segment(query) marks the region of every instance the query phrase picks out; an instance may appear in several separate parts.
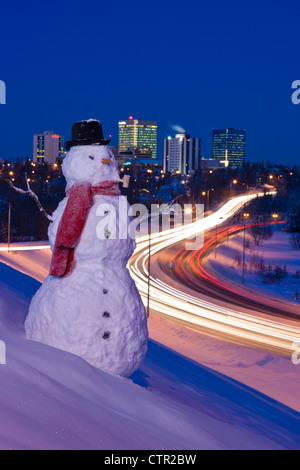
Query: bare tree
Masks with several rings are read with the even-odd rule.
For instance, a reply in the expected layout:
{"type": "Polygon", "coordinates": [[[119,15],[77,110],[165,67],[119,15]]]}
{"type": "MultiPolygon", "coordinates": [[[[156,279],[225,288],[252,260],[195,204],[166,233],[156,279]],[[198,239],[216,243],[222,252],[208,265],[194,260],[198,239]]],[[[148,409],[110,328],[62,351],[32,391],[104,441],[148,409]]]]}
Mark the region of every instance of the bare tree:
{"type": "Polygon", "coordinates": [[[10,186],[13,189],[17,192],[21,194],[28,195],[33,198],[39,209],[43,214],[49,221],[53,221],[53,219],[51,215],[47,213],[40,202],[40,201],[37,195],[33,192],[31,188],[27,177],[27,173],[25,173],[26,184],[27,186],[27,190],[24,190],[13,185],[12,181],[11,180],[7,180],[7,182],[10,186]]]}

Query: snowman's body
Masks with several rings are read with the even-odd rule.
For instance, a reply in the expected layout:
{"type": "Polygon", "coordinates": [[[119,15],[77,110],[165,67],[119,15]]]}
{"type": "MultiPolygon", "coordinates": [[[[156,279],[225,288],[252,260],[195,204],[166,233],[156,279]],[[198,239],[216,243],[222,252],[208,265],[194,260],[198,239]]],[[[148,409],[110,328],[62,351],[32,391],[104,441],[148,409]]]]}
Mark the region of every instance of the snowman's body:
{"type": "MultiPolygon", "coordinates": [[[[95,195],[79,240],[76,246],[72,273],[65,277],[48,276],[33,298],[25,324],[26,335],[30,339],[62,349],[78,355],[91,364],[113,374],[127,377],[138,368],[146,353],[148,333],[145,309],[138,291],[126,265],[135,248],[135,241],[129,237],[119,236],[119,207],[128,208],[128,204],[124,196],[95,195]],[[107,215],[111,210],[116,216],[116,236],[112,239],[109,232],[101,234],[104,225],[99,227],[99,222],[103,221],[103,206],[107,215]]],[[[75,183],[88,182],[95,185],[101,179],[106,180],[115,180],[119,178],[117,167],[112,154],[107,147],[84,146],[72,148],[65,158],[63,170],[69,188],[75,183]],[[100,163],[103,158],[111,160],[110,164],[100,163]]],[[[48,230],[51,248],[53,249],[59,224],[68,200],[67,196],[59,205],[53,216],[53,220],[48,230]]],[[[131,219],[127,212],[126,218],[129,224],[131,219]]]]}

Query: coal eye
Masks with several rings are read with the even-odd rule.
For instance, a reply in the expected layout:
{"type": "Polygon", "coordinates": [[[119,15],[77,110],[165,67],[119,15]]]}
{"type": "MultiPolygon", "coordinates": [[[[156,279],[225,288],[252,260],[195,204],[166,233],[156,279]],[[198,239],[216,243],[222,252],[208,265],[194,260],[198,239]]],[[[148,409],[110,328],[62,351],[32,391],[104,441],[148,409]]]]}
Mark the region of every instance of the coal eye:
{"type": "Polygon", "coordinates": [[[90,159],[94,160],[94,156],[89,156],[90,159]]]}

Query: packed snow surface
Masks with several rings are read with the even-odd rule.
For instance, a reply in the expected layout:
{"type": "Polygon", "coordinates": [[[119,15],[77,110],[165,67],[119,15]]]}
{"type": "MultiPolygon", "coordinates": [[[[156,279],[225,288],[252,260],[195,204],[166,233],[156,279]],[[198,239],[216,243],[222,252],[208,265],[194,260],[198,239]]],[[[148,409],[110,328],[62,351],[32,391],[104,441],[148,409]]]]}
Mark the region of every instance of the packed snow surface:
{"type": "MultiPolygon", "coordinates": [[[[183,356],[151,339],[145,361],[129,379],[120,378],[97,369],[76,355],[26,339],[23,325],[31,298],[40,286],[39,282],[1,263],[0,268],[0,340],[6,343],[6,364],[0,365],[0,449],[9,449],[182,449],[300,449],[299,423],[299,413],[254,389],[183,356]]],[[[221,343],[214,340],[212,345],[207,338],[202,344],[202,355],[207,347],[207,359],[213,363],[215,357],[222,358],[221,349],[214,357],[214,351],[221,343]]],[[[184,346],[182,335],[188,341],[188,329],[183,329],[184,333],[173,335],[173,342],[184,346]]],[[[159,321],[162,338],[171,329],[159,321]]],[[[268,370],[268,361],[259,366],[268,370]]]]}
{"type": "MultiPolygon", "coordinates": [[[[245,282],[242,288],[256,293],[260,293],[262,297],[272,298],[281,302],[288,302],[293,304],[299,306],[299,317],[300,315],[300,247],[296,249],[292,234],[287,233],[284,229],[284,225],[267,227],[270,232],[270,236],[267,240],[262,239],[256,244],[250,230],[246,230],[245,269],[245,282]],[[276,268],[278,274],[276,277],[276,268]]],[[[242,232],[231,237],[219,245],[217,251],[217,257],[212,251],[206,259],[207,266],[214,270],[217,274],[225,279],[236,284],[241,284],[242,278],[242,263],[244,236],[242,232]]]]}

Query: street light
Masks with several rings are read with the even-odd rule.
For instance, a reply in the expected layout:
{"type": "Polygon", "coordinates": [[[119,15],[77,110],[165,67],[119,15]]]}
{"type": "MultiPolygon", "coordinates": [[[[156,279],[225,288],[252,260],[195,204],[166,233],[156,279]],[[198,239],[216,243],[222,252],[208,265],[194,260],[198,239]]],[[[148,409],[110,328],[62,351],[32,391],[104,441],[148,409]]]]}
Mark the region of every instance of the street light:
{"type": "MultiPolygon", "coordinates": [[[[243,260],[242,277],[242,282],[244,285],[245,279],[245,257],[246,239],[246,223],[241,222],[237,221],[239,223],[242,225],[243,225],[244,229],[243,249],[243,260]]],[[[243,216],[246,221],[250,216],[250,214],[248,213],[244,213],[243,216]]]]}
{"type": "Polygon", "coordinates": [[[2,202],[8,204],[8,226],[7,243],[7,251],[9,252],[10,245],[11,231],[11,203],[7,201],[3,200],[0,200],[2,202]]]}
{"type": "MultiPolygon", "coordinates": [[[[147,297],[147,318],[149,318],[150,314],[150,280],[151,260],[151,214],[147,216],[148,224],[148,268],[147,297]],[[150,217],[150,222],[149,220],[150,217]]],[[[149,190],[143,188],[139,191],[143,191],[147,192],[155,201],[155,197],[151,194],[149,190]]]]}
{"type": "Polygon", "coordinates": [[[207,198],[207,210],[209,210],[210,195],[210,191],[214,191],[214,189],[212,188],[208,190],[206,192],[204,191],[203,190],[202,194],[204,197],[206,194],[207,198]]]}
{"type": "Polygon", "coordinates": [[[222,220],[225,218],[221,217],[216,221],[216,233],[215,248],[215,259],[217,256],[217,244],[218,228],[218,220],[222,220]]]}
{"type": "Polygon", "coordinates": [[[230,188],[232,191],[233,186],[236,186],[238,182],[238,181],[239,180],[235,179],[231,181],[230,188]]]}
{"type": "Polygon", "coordinates": [[[204,190],[202,193],[202,196],[205,196],[206,194],[207,198],[207,211],[208,209],[208,205],[209,195],[209,191],[205,192],[204,190]]]}

